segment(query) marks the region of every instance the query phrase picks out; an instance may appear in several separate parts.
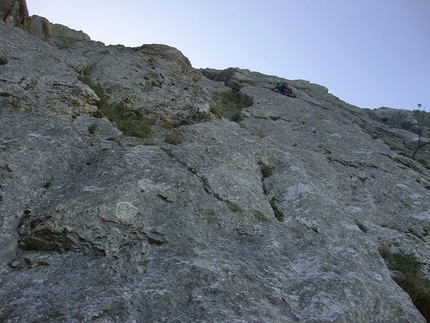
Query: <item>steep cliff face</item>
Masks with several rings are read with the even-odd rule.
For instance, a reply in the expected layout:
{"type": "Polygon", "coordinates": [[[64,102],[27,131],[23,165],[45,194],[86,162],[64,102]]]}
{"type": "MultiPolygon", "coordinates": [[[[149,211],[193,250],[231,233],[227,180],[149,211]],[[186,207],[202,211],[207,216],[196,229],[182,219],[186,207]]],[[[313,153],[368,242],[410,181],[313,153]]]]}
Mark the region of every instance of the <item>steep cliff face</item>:
{"type": "Polygon", "coordinates": [[[76,39],[83,40],[91,40],[89,36],[83,32],[74,30],[60,24],[53,24],[46,18],[34,15],[29,18],[29,25],[27,29],[30,34],[36,37],[43,39],[56,38],[56,37],[76,39]]]}
{"type": "Polygon", "coordinates": [[[0,0],[0,16],[1,20],[8,24],[24,29],[34,36],[42,39],[46,39],[58,37],[75,39],[86,40],[90,40],[90,37],[81,31],[74,30],[59,24],[53,24],[47,19],[36,15],[30,16],[27,7],[26,0],[0,0]]]}
{"type": "Polygon", "coordinates": [[[29,23],[29,16],[26,1],[24,0],[0,0],[0,14],[1,20],[9,24],[26,29],[29,23]]]}
{"type": "Polygon", "coordinates": [[[147,45],[137,48],[106,46],[96,42],[59,38],[39,39],[5,23],[0,23],[0,180],[0,280],[0,319],[5,322],[386,322],[426,322],[409,296],[396,282],[399,273],[381,256],[403,254],[421,263],[413,274],[423,282],[428,278],[430,215],[430,172],[423,165],[393,150],[384,142],[386,134],[404,131],[389,127],[370,112],[342,102],[322,86],[301,80],[287,80],[297,98],[283,96],[270,90],[279,78],[236,68],[224,70],[196,70],[179,50],[163,45],[147,45]]]}

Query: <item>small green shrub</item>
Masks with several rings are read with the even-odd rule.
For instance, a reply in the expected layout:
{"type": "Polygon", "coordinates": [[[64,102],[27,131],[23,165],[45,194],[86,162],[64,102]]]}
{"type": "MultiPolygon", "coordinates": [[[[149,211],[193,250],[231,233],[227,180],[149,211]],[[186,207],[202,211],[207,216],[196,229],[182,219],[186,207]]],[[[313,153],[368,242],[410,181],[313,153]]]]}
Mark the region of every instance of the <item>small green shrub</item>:
{"type": "Polygon", "coordinates": [[[88,130],[90,134],[95,134],[96,128],[97,130],[97,125],[95,124],[91,124],[88,126],[88,130]]]}
{"type": "Polygon", "coordinates": [[[92,72],[93,68],[93,66],[92,65],[88,65],[82,70],[81,74],[84,76],[90,76],[92,72]]]}
{"type": "Polygon", "coordinates": [[[381,255],[387,263],[390,269],[399,272],[394,278],[397,284],[409,294],[413,303],[427,321],[430,322],[430,282],[429,280],[419,276],[418,271],[422,268],[423,264],[417,258],[414,254],[402,251],[392,254],[388,248],[389,247],[383,247],[379,249],[380,256],[381,255]]]}
{"type": "Polygon", "coordinates": [[[179,120],[180,121],[174,123],[174,126],[175,128],[188,125],[192,124],[191,120],[186,119],[183,119],[179,120]]]}
{"type": "Polygon", "coordinates": [[[171,134],[167,134],[165,137],[165,142],[173,145],[177,145],[183,142],[183,136],[179,135],[171,134]]]}
{"type": "Polygon", "coordinates": [[[257,136],[261,138],[265,138],[266,136],[266,135],[263,131],[259,130],[257,131],[251,132],[251,134],[257,136]]]}
{"type": "Polygon", "coordinates": [[[381,120],[383,123],[387,123],[385,122],[389,121],[389,117],[382,117],[381,120]]]}
{"type": "Polygon", "coordinates": [[[260,167],[260,170],[263,177],[264,178],[270,177],[273,173],[273,168],[267,165],[262,162],[259,163],[260,167]]]}
{"type": "Polygon", "coordinates": [[[204,112],[200,112],[196,114],[192,117],[192,120],[188,123],[191,124],[197,122],[203,122],[211,119],[211,117],[210,113],[204,112]]]}
{"type": "Polygon", "coordinates": [[[224,91],[220,93],[221,98],[223,103],[226,104],[240,105],[241,103],[241,101],[239,95],[234,94],[232,91],[224,91]]]}
{"type": "Polygon", "coordinates": [[[64,40],[60,43],[55,44],[55,45],[58,49],[62,50],[70,48],[71,45],[70,42],[66,41],[63,39],[64,40]]]}
{"type": "Polygon", "coordinates": [[[417,277],[412,277],[403,275],[393,278],[399,286],[408,293],[412,301],[415,306],[420,312],[423,317],[430,323],[430,281],[417,277]]]}
{"type": "Polygon", "coordinates": [[[92,82],[89,76],[84,74],[91,73],[91,69],[87,66],[82,73],[82,75],[78,75],[78,79],[89,86],[97,95],[100,99],[97,105],[99,112],[94,113],[100,116],[105,116],[112,122],[116,123],[119,130],[123,131],[124,135],[128,136],[132,136],[140,138],[146,138],[151,132],[151,126],[152,122],[143,118],[137,111],[130,110],[126,104],[122,102],[114,102],[110,103],[108,98],[100,84],[96,84],[92,82]]]}
{"type": "Polygon", "coordinates": [[[390,263],[395,271],[396,269],[406,275],[410,275],[415,276],[418,270],[422,268],[423,264],[419,261],[415,255],[411,253],[406,253],[403,251],[398,252],[392,255],[390,263]]]}
{"type": "Polygon", "coordinates": [[[430,165],[426,160],[422,159],[418,159],[417,161],[423,165],[426,169],[430,169],[430,165]]]}
{"type": "Polygon", "coordinates": [[[115,137],[111,136],[105,139],[108,141],[114,141],[117,139],[115,137]]]}
{"type": "Polygon", "coordinates": [[[262,186],[264,194],[267,195],[269,194],[269,190],[267,188],[266,184],[263,182],[262,186]]]}
{"type": "Polygon", "coordinates": [[[410,157],[411,156],[406,150],[402,150],[399,154],[406,157],[410,157]]]}
{"type": "Polygon", "coordinates": [[[232,115],[231,114],[230,121],[232,121],[238,123],[243,120],[242,115],[243,114],[239,111],[234,112],[232,115]]]}
{"type": "Polygon", "coordinates": [[[47,189],[52,185],[53,180],[52,176],[50,179],[46,181],[43,185],[44,188],[47,189]]]}
{"type": "Polygon", "coordinates": [[[252,99],[247,96],[240,93],[234,93],[231,91],[225,91],[218,93],[211,98],[215,103],[216,106],[221,108],[223,112],[222,116],[234,122],[238,123],[244,119],[242,115],[241,110],[246,107],[252,105],[252,99]]]}
{"type": "Polygon", "coordinates": [[[153,86],[161,88],[163,84],[163,81],[153,81],[151,82],[152,86],[153,86]]]}
{"type": "Polygon", "coordinates": [[[103,118],[103,114],[101,110],[98,110],[94,112],[93,115],[95,118],[103,118]]]}
{"type": "Polygon", "coordinates": [[[5,65],[9,62],[8,61],[7,57],[3,56],[0,56],[0,65],[5,65]]]}
{"type": "Polygon", "coordinates": [[[0,95],[0,97],[7,97],[11,96],[11,94],[7,92],[1,92],[0,95]]]}
{"type": "Polygon", "coordinates": [[[175,127],[175,123],[169,120],[162,120],[161,122],[161,126],[165,129],[171,129],[175,127]]]}
{"type": "Polygon", "coordinates": [[[391,260],[391,254],[392,256],[390,249],[389,250],[388,246],[384,245],[379,248],[378,251],[380,255],[384,260],[389,261],[391,260]]]}
{"type": "Polygon", "coordinates": [[[285,217],[283,212],[279,208],[277,205],[275,196],[269,202],[275,214],[275,216],[279,221],[283,222],[285,217]]]}
{"type": "Polygon", "coordinates": [[[217,117],[215,118],[221,119],[223,115],[224,112],[222,107],[218,106],[213,106],[210,108],[210,112],[214,114],[217,117]]]}
{"type": "Polygon", "coordinates": [[[126,135],[135,137],[140,138],[146,138],[151,132],[151,123],[142,119],[138,118],[139,119],[133,119],[133,117],[128,117],[130,118],[126,118],[123,120],[118,120],[116,121],[120,130],[126,135]]]}
{"type": "Polygon", "coordinates": [[[198,170],[197,168],[193,166],[189,166],[188,169],[189,171],[196,175],[198,174],[198,170]]]}
{"type": "Polygon", "coordinates": [[[368,229],[367,228],[364,224],[357,220],[355,222],[356,224],[362,232],[367,233],[368,229]]]}

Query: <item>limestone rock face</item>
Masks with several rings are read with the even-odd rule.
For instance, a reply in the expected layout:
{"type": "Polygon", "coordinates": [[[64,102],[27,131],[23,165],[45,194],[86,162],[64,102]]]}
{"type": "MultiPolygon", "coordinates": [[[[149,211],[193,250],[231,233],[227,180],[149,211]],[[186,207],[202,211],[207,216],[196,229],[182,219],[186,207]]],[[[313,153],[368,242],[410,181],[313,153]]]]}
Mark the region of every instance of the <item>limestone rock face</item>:
{"type": "Polygon", "coordinates": [[[29,22],[29,16],[26,1],[24,0],[0,0],[0,14],[1,20],[5,22],[14,26],[21,27],[27,29],[29,22]]]}
{"type": "Polygon", "coordinates": [[[89,36],[83,32],[74,30],[60,24],[53,24],[49,22],[46,18],[34,15],[30,17],[31,21],[30,26],[28,30],[30,34],[34,36],[42,39],[46,39],[58,37],[63,38],[69,39],[86,40],[90,40],[89,36]]]}
{"type": "Polygon", "coordinates": [[[60,24],[53,24],[48,21],[48,19],[34,15],[30,17],[27,7],[26,0],[0,0],[0,16],[1,20],[16,27],[20,27],[36,37],[44,39],[59,37],[69,39],[90,40],[90,37],[81,31],[76,31],[60,24]]]}
{"type": "Polygon", "coordinates": [[[417,136],[406,129],[397,129],[379,120],[376,112],[349,105],[328,92],[328,88],[302,80],[286,80],[298,98],[292,99],[269,90],[280,78],[237,68],[221,71],[210,69],[196,70],[178,49],[156,44],[130,48],[83,40],[53,37],[42,40],[2,22],[0,28],[0,159],[0,322],[248,322],[426,322],[408,295],[397,283],[378,250],[382,247],[414,254],[424,265],[416,275],[429,279],[430,173],[425,166],[387,146],[388,133],[417,136]],[[126,128],[120,129],[120,114],[152,122],[151,133],[145,138],[125,136],[126,128]],[[117,109],[114,118],[105,111],[106,107],[117,109]]]}
{"type": "Polygon", "coordinates": [[[97,109],[96,105],[99,99],[91,89],[76,78],[76,72],[62,58],[62,53],[56,48],[31,36],[22,30],[15,29],[3,23],[1,24],[2,32],[2,47],[0,55],[7,59],[7,64],[1,66],[2,70],[0,85],[1,92],[4,93],[0,99],[2,103],[1,109],[13,109],[21,111],[27,111],[31,110],[34,112],[49,111],[64,119],[71,121],[75,117],[83,112],[90,113],[97,109]]]}

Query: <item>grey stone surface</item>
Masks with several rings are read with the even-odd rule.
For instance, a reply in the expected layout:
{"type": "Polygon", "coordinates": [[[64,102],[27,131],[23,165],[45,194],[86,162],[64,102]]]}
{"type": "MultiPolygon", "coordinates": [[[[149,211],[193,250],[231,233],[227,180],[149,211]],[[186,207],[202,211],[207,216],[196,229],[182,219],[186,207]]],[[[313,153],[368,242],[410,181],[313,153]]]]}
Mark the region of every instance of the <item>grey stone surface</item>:
{"type": "Polygon", "coordinates": [[[413,253],[426,265],[419,275],[428,276],[430,249],[426,228],[430,227],[429,170],[419,163],[399,154],[385,143],[385,132],[411,133],[404,129],[391,128],[367,111],[343,102],[324,87],[304,80],[286,80],[296,95],[296,100],[269,90],[281,78],[232,67],[224,71],[195,69],[180,51],[169,46],[152,44],[134,48],[111,46],[89,41],[40,40],[19,29],[0,22],[0,55],[8,59],[0,69],[0,322],[377,322],[425,322],[407,294],[396,284],[377,248],[382,246],[413,253]],[[102,87],[111,102],[123,102],[132,110],[154,121],[151,135],[144,139],[126,137],[107,119],[94,117],[100,98],[77,78],[83,74],[102,87]],[[213,115],[210,108],[220,104],[225,110],[232,107],[219,98],[232,90],[238,93],[242,121],[238,123],[213,115]],[[262,165],[271,168],[272,175],[263,177],[262,165]],[[279,222],[276,211],[284,213],[284,220],[279,222]]]}
{"type": "Polygon", "coordinates": [[[29,22],[27,5],[25,0],[0,0],[0,16],[1,20],[11,25],[27,29],[29,22]]]}
{"type": "Polygon", "coordinates": [[[86,40],[91,40],[89,36],[83,32],[74,30],[60,24],[53,24],[49,22],[46,18],[35,15],[30,17],[31,24],[27,31],[34,36],[42,39],[57,38],[57,37],[69,39],[86,40]]]}
{"type": "Polygon", "coordinates": [[[46,18],[35,15],[30,17],[27,7],[26,0],[0,0],[0,19],[6,23],[23,29],[27,31],[32,35],[41,39],[58,38],[86,40],[91,40],[90,37],[81,31],[77,31],[59,24],[52,24],[46,18]]]}

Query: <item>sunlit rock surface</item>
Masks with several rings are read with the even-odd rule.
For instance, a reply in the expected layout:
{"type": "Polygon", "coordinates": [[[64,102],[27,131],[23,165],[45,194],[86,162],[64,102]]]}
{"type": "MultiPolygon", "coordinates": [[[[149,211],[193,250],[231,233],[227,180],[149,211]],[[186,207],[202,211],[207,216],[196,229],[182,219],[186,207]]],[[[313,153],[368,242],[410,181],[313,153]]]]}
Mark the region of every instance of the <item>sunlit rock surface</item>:
{"type": "MultiPolygon", "coordinates": [[[[325,87],[302,80],[286,80],[298,98],[285,97],[270,90],[281,78],[232,67],[224,71],[195,69],[179,50],[162,44],[129,48],[67,38],[38,39],[8,24],[0,23],[0,55],[3,59],[0,71],[0,322],[388,322],[426,322],[404,290],[397,285],[378,250],[385,245],[393,251],[413,252],[425,265],[419,275],[427,275],[430,253],[428,231],[430,226],[429,171],[424,165],[390,148],[390,141],[418,137],[408,129],[399,129],[381,121],[377,113],[350,105],[333,96],[325,87]],[[145,138],[125,136],[114,119],[100,118],[96,111],[102,99],[128,107],[131,112],[151,121],[151,133],[145,138]],[[89,80],[103,90],[104,99],[86,84],[89,80]],[[224,117],[216,113],[216,108],[224,109],[224,117]]],[[[420,158],[428,158],[424,148],[420,158]]]]}

